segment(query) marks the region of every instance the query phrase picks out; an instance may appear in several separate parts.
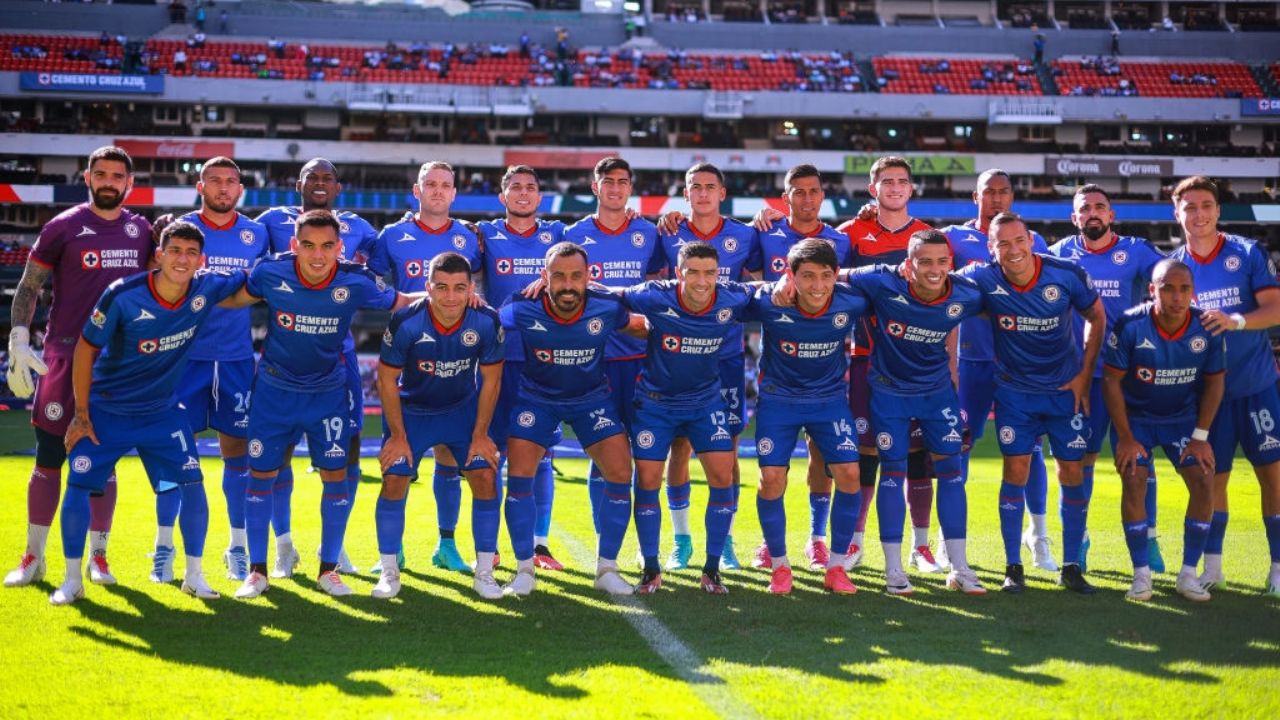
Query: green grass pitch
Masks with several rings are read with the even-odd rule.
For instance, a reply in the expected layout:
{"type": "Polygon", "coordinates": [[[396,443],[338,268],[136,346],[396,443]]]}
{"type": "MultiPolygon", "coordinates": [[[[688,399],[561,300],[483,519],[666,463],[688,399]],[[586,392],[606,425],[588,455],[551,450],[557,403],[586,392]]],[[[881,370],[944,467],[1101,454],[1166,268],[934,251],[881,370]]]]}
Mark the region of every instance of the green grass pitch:
{"type": "MultiPolygon", "coordinates": [[[[234,601],[218,560],[227,538],[218,460],[203,461],[212,509],[206,568],[222,599],[205,603],[146,580],[154,531],[153,499],[135,458],[120,466],[121,492],[109,554],[120,585],[88,588],[85,599],[68,608],[51,608],[46,597],[63,572],[57,526],[51,536],[49,577],[36,587],[0,591],[0,717],[115,717],[358,718],[444,716],[472,718],[753,717],[1278,717],[1280,707],[1280,601],[1260,596],[1268,562],[1255,481],[1246,471],[1236,472],[1225,568],[1229,583],[1208,605],[1194,606],[1172,593],[1172,574],[1157,575],[1157,598],[1144,606],[1123,601],[1130,570],[1118,522],[1119,482],[1108,468],[1100,471],[1090,518],[1093,540],[1089,577],[1102,588],[1094,598],[1070,595],[1032,568],[1026,595],[970,598],[942,589],[942,576],[911,575],[918,591],[911,599],[885,596],[873,513],[867,564],[853,574],[861,592],[848,598],[825,595],[819,574],[798,568],[792,596],[769,597],[763,570],[727,572],[728,597],[709,597],[698,591],[695,571],[669,573],[659,595],[616,603],[592,590],[592,536],[582,461],[561,460],[551,547],[570,567],[564,574],[541,573],[533,596],[486,604],[475,598],[469,577],[429,567],[435,539],[433,499],[423,483],[410,492],[405,588],[395,601],[372,600],[368,574],[349,579],[358,594],[338,601],[320,593],[312,581],[318,537],[319,480],[297,462],[294,535],[304,559],[298,578],[275,582],[262,600],[234,601]]],[[[970,557],[989,589],[998,585],[1003,568],[995,501],[999,463],[991,444],[980,446],[970,484],[970,557]]],[[[0,456],[0,556],[6,572],[22,548],[29,456],[0,456]]],[[[362,570],[376,559],[373,511],[377,490],[375,461],[368,459],[346,546],[362,570]]],[[[1160,525],[1166,562],[1179,563],[1185,490],[1161,464],[1160,525]]],[[[735,533],[743,558],[761,538],[754,509],[755,463],[743,461],[744,493],[735,533]]],[[[799,462],[787,498],[792,558],[803,546],[808,510],[799,462]]],[[[0,453],[30,444],[24,415],[0,414],[0,453]]],[[[458,545],[471,555],[466,492],[458,545]]],[[[635,543],[630,536],[620,558],[631,580],[635,543]]],[[[511,573],[510,546],[503,531],[501,582],[511,573]]],[[[695,525],[706,495],[700,484],[694,490],[695,525]]]]}

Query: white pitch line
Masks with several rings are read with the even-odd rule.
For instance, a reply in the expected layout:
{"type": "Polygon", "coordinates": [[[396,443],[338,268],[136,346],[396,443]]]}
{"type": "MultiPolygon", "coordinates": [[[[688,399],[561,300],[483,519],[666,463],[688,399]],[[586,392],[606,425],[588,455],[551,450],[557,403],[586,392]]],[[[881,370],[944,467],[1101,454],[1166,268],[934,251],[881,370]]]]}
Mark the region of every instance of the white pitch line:
{"type": "MultiPolygon", "coordinates": [[[[686,682],[707,708],[719,716],[728,720],[753,720],[759,716],[733,693],[725,679],[721,677],[652,612],[639,597],[631,596],[608,596],[612,603],[627,609],[622,615],[644,641],[686,682]]],[[[568,533],[564,533],[557,537],[581,568],[594,572],[596,555],[568,533]]]]}

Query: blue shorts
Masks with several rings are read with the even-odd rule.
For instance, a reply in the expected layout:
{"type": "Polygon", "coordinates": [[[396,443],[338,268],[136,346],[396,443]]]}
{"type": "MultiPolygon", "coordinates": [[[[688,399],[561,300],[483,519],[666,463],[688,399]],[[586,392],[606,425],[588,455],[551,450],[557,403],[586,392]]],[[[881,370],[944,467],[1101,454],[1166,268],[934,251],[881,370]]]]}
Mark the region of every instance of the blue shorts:
{"type": "Polygon", "coordinates": [[[837,399],[825,402],[796,402],[763,395],[758,404],[756,419],[756,448],[760,467],[789,465],[800,431],[804,430],[817,447],[828,465],[858,462],[859,457],[853,417],[845,400],[837,399]]]}
{"type": "Polygon", "coordinates": [[[706,405],[692,408],[673,408],[638,392],[633,403],[629,427],[634,458],[642,460],[665,461],[675,437],[687,437],[695,452],[732,452],[734,448],[728,421],[728,413],[722,400],[717,399],[706,405]]]}
{"type": "Polygon", "coordinates": [[[283,389],[266,382],[259,382],[255,384],[249,415],[249,462],[251,470],[262,472],[277,470],[287,462],[284,451],[305,435],[312,465],[321,470],[336,470],[346,467],[350,436],[348,432],[350,392],[345,386],[322,392],[301,392],[283,389]]]}
{"type": "MultiPolygon", "coordinates": [[[[1180,422],[1152,422],[1131,418],[1129,424],[1135,439],[1147,452],[1148,458],[1138,458],[1137,464],[1142,467],[1148,467],[1153,460],[1153,452],[1157,447],[1162,448],[1170,462],[1176,467],[1189,467],[1197,464],[1193,457],[1180,464],[1180,458],[1194,428],[1196,419],[1192,417],[1180,422]]],[[[1114,455],[1117,442],[1117,435],[1113,426],[1110,430],[1111,447],[1114,455]]]]}
{"type": "MultiPolygon", "coordinates": [[[[421,458],[429,450],[437,445],[445,445],[459,463],[467,456],[474,427],[477,407],[474,401],[444,413],[436,414],[417,414],[403,411],[402,419],[412,454],[411,458],[402,458],[382,474],[389,475],[416,476],[421,458]]],[[[481,457],[469,458],[461,470],[465,471],[490,467],[481,457]]],[[[391,434],[383,422],[383,443],[391,434]]]]}
{"type": "Polygon", "coordinates": [[[513,404],[509,424],[510,432],[509,437],[523,439],[549,449],[554,447],[562,421],[571,425],[581,446],[585,449],[605,439],[625,432],[625,427],[621,419],[615,413],[614,403],[610,397],[594,403],[576,404],[547,402],[519,396],[513,404]]]}
{"type": "Polygon", "coordinates": [[[186,409],[192,433],[199,433],[210,427],[222,434],[241,439],[247,437],[248,423],[248,411],[255,367],[253,358],[233,361],[189,361],[179,387],[179,401],[186,409]]]}
{"type": "Polygon", "coordinates": [[[624,360],[606,360],[603,365],[610,390],[610,402],[615,417],[622,419],[624,423],[629,420],[631,403],[636,393],[636,383],[643,366],[644,358],[624,360]]]}
{"type": "Polygon", "coordinates": [[[184,410],[176,404],[166,410],[142,415],[121,415],[102,410],[92,404],[89,413],[99,445],[86,438],[76,443],[69,454],[68,484],[98,494],[102,492],[119,459],[136,447],[153,490],[158,493],[166,492],[180,485],[201,482],[202,476],[194,439],[184,410]]]}
{"type": "Polygon", "coordinates": [[[923,446],[933,453],[940,455],[951,455],[961,452],[963,444],[963,424],[959,415],[959,402],[955,391],[949,386],[929,394],[904,396],[888,393],[878,388],[872,387],[870,405],[874,428],[876,445],[882,458],[890,460],[905,460],[910,449],[913,419],[921,432],[923,446]]]}
{"type": "Polygon", "coordinates": [[[1265,465],[1280,460],[1280,434],[1275,426],[1280,419],[1280,398],[1274,385],[1268,385],[1265,389],[1251,396],[1233,399],[1224,398],[1210,429],[1210,441],[1213,448],[1218,474],[1232,470],[1234,454],[1238,445],[1250,463],[1255,467],[1265,465]]]}
{"type": "Polygon", "coordinates": [[[359,437],[363,429],[364,411],[364,400],[363,385],[358,360],[354,350],[343,353],[344,364],[346,372],[346,388],[348,395],[348,427],[350,431],[349,437],[359,437]]]}
{"type": "Polygon", "coordinates": [[[992,407],[995,388],[995,362],[989,361],[960,359],[958,363],[959,386],[958,396],[962,414],[974,443],[981,439],[985,431],[985,426],[992,407]]]}
{"type": "MultiPolygon", "coordinates": [[[[511,412],[517,394],[524,361],[517,361],[509,360],[504,363],[500,392],[496,403],[493,417],[490,424],[489,435],[501,452],[506,452],[510,426],[511,412]]],[[[558,444],[562,438],[562,434],[558,426],[553,444],[558,444]]],[[[483,381],[481,377],[479,384],[483,388],[483,381]]]]}
{"type": "Polygon", "coordinates": [[[854,420],[858,445],[864,448],[875,448],[875,440],[870,418],[870,387],[868,377],[871,359],[867,356],[855,356],[850,359],[849,370],[849,384],[848,407],[854,420]]]}
{"type": "Polygon", "coordinates": [[[745,409],[744,400],[746,395],[745,362],[744,355],[738,354],[731,357],[722,357],[719,361],[719,369],[721,384],[721,389],[720,393],[724,403],[728,421],[728,430],[732,437],[738,437],[745,428],[745,409]]]}
{"type": "Polygon", "coordinates": [[[1002,454],[1006,456],[1026,455],[1031,453],[1039,436],[1048,434],[1053,456],[1064,461],[1080,461],[1088,448],[1089,421],[1086,415],[1075,412],[1073,395],[1068,390],[1048,393],[1030,393],[998,385],[994,395],[998,440],[1002,454]]]}

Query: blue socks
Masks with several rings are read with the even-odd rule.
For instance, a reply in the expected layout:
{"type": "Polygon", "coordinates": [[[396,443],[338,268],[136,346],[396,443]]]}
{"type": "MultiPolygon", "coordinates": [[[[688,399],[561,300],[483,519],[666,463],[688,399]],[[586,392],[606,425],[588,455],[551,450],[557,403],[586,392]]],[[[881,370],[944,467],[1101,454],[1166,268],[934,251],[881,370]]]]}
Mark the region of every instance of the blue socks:
{"type": "Polygon", "coordinates": [[[1263,516],[1264,524],[1268,542],[1270,557],[1272,563],[1280,562],[1280,515],[1263,516]]]}
{"type": "Polygon", "coordinates": [[[433,469],[432,484],[433,492],[436,503],[437,525],[442,532],[447,531],[451,534],[455,530],[460,513],[461,493],[461,487],[458,467],[445,465],[437,463],[433,469]]]}
{"type": "Polygon", "coordinates": [[[1021,537],[1024,512],[1027,505],[1025,488],[1006,481],[1001,484],[998,501],[1001,533],[1006,555],[1006,563],[1012,565],[1021,564],[1021,537]]]}
{"type": "Polygon", "coordinates": [[[488,500],[472,499],[472,518],[473,540],[477,552],[497,552],[497,543],[500,515],[500,500],[496,497],[488,500]]]}
{"type": "Polygon", "coordinates": [[[554,469],[549,451],[542,459],[537,467],[533,492],[536,512],[534,531],[535,537],[547,537],[549,533],[555,489],[554,469]]]}
{"type": "Polygon", "coordinates": [[[1043,515],[1047,513],[1048,478],[1044,458],[1042,445],[1038,442],[1033,448],[1030,460],[1028,481],[1025,486],[1025,504],[1028,511],[1035,515],[1043,515]]]}
{"type": "Polygon", "coordinates": [[[602,506],[600,510],[600,540],[598,552],[600,558],[611,561],[616,560],[631,519],[632,503],[630,482],[619,483],[605,482],[602,494],[602,506]]]}
{"type": "Polygon", "coordinates": [[[635,489],[634,516],[637,537],[641,553],[645,561],[645,569],[657,571],[662,515],[658,502],[659,489],[643,490],[637,485],[635,489]]]}
{"type": "Polygon", "coordinates": [[[690,508],[691,483],[685,483],[677,486],[666,485],[666,493],[668,508],[673,511],[690,508]]]}
{"type": "Polygon", "coordinates": [[[1223,551],[1223,543],[1230,513],[1226,511],[1215,511],[1212,516],[1207,539],[1204,550],[1205,554],[1216,554],[1221,555],[1223,551]]]}
{"type": "Polygon", "coordinates": [[[1148,464],[1148,475],[1145,500],[1145,508],[1148,526],[1150,528],[1155,528],[1157,523],[1157,485],[1156,476],[1154,468],[1154,462],[1148,464]]]}
{"type": "Polygon", "coordinates": [[[202,557],[209,521],[209,512],[207,496],[202,482],[183,484],[177,492],[181,494],[181,509],[179,517],[185,553],[188,557],[202,557]]]}
{"type": "MultiPolygon", "coordinates": [[[[245,516],[248,547],[251,564],[263,564],[267,563],[268,539],[268,528],[273,522],[273,509],[277,495],[273,490],[279,486],[279,478],[265,479],[256,478],[250,475],[246,495],[245,516]]],[[[286,505],[289,501],[287,494],[283,501],[286,505]]],[[[289,483],[290,490],[292,485],[291,479],[289,483]]],[[[281,527],[277,524],[277,532],[281,527]]]]}
{"type": "Polygon", "coordinates": [[[321,517],[321,563],[336,563],[341,552],[351,503],[346,478],[335,482],[325,482],[323,487],[320,507],[321,517]]]}
{"type": "Polygon", "coordinates": [[[155,495],[155,502],[157,525],[161,527],[174,527],[181,509],[182,501],[181,486],[155,495]]]}
{"type": "Polygon", "coordinates": [[[293,490],[293,470],[291,464],[286,463],[279,471],[272,488],[273,500],[270,522],[277,536],[291,532],[291,497],[293,490]]]}
{"type": "Polygon", "coordinates": [[[879,481],[880,487],[876,497],[877,514],[880,526],[880,538],[882,543],[901,544],[903,537],[903,527],[906,515],[906,505],[904,489],[906,481],[907,463],[906,459],[896,460],[881,458],[880,477],[879,481]]]}
{"type": "MultiPolygon", "coordinates": [[[[1061,490],[1062,494],[1061,513],[1063,540],[1063,556],[1067,564],[1074,562],[1080,557],[1080,550],[1086,525],[1088,505],[1088,499],[1084,485],[1077,486],[1062,486],[1061,490]]],[[[1144,522],[1144,545],[1145,543],[1145,520],[1144,522]]]]}
{"type": "Polygon", "coordinates": [[[771,557],[776,558],[784,557],[787,553],[786,540],[786,522],[785,509],[782,496],[772,500],[768,500],[757,494],[757,511],[763,535],[771,557]]]}
{"type": "Polygon", "coordinates": [[[405,523],[405,513],[407,501],[407,497],[399,500],[390,500],[379,496],[375,508],[375,519],[376,531],[379,553],[383,555],[390,555],[398,553],[402,546],[405,523]]]}
{"type": "Polygon", "coordinates": [[[245,528],[245,495],[248,484],[249,473],[246,455],[224,458],[222,482],[222,488],[226,501],[229,524],[231,528],[240,529],[245,528]]]}
{"type": "Polygon", "coordinates": [[[88,490],[79,487],[68,485],[64,495],[61,510],[61,528],[64,556],[68,558],[83,558],[90,520],[90,503],[88,490]]]}
{"type": "Polygon", "coordinates": [[[811,514],[811,536],[825,538],[827,534],[827,524],[830,511],[831,497],[829,493],[811,493],[809,495],[809,503],[811,514]]]}
{"type": "Polygon", "coordinates": [[[533,526],[535,518],[535,508],[533,498],[533,477],[509,475],[505,505],[505,517],[515,556],[518,561],[528,560],[533,557],[533,526]]]}
{"type": "Polygon", "coordinates": [[[831,551],[837,553],[846,553],[852,541],[856,527],[861,501],[860,492],[848,493],[836,489],[831,505],[831,551]]]}
{"type": "Polygon", "coordinates": [[[1205,550],[1207,540],[1208,540],[1211,526],[1210,522],[1205,522],[1186,517],[1184,521],[1183,546],[1183,566],[1197,567],[1205,550]]]}
{"type": "Polygon", "coordinates": [[[1147,523],[1146,517],[1137,521],[1122,523],[1125,540],[1133,567],[1136,569],[1148,567],[1149,563],[1148,558],[1147,523]]]}
{"type": "Polygon", "coordinates": [[[588,492],[591,508],[594,531],[598,535],[602,534],[601,512],[604,499],[605,482],[602,476],[598,475],[593,463],[590,470],[588,480],[588,492]]]}
{"type": "Polygon", "coordinates": [[[944,538],[957,540],[967,538],[967,508],[966,487],[962,469],[962,459],[958,453],[934,460],[934,469],[937,475],[936,502],[940,525],[944,538]]]}
{"type": "Polygon", "coordinates": [[[703,570],[718,571],[721,557],[725,543],[725,539],[729,532],[735,512],[735,504],[733,496],[733,485],[724,488],[709,487],[709,497],[705,517],[706,547],[706,563],[703,570]]]}

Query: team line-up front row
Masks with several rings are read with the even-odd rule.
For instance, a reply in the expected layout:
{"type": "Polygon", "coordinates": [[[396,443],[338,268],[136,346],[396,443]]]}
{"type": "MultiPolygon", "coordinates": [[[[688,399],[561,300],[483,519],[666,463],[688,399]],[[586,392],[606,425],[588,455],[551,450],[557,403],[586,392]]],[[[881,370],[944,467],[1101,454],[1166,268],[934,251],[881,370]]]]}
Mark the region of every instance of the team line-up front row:
{"type": "MultiPolygon", "coordinates": [[[[793,237],[770,262],[778,280],[745,284],[725,279],[723,254],[738,243],[695,229],[673,245],[675,278],[610,287],[595,246],[636,242],[602,226],[573,240],[527,239],[541,244],[538,279],[494,309],[477,299],[474,261],[453,250],[390,265],[387,230],[375,248],[385,266],[419,277],[423,293],[396,292],[369,266],[343,260],[347,221],[327,209],[300,210],[289,219],[290,251],[263,258],[243,270],[204,270],[210,231],[234,229],[176,220],[161,232],[153,269],[116,280],[98,298],[76,338],[70,362],[49,354],[66,331],[50,322],[45,357],[69,370],[75,405],[63,441],[71,469],[61,508],[66,577],[50,601],[64,605],[84,596],[82,568],[95,498],[113,491],[115,463],[136,447],[157,495],[158,535],[154,581],[172,579],[174,519],[182,530],[186,561],[184,591],[217,598],[200,569],[209,513],[190,418],[178,395],[189,393],[197,337],[224,344],[248,339],[246,306],[265,301],[271,318],[265,346],[241,403],[243,450],[237,457],[220,430],[226,464],[248,463],[242,506],[228,511],[248,561],[235,596],[252,599],[268,589],[268,530],[279,523],[279,476],[302,437],[323,483],[319,586],[333,596],[351,593],[338,571],[351,507],[352,393],[344,350],[358,309],[395,310],[383,338],[377,379],[384,417],[383,482],[375,513],[380,559],[376,598],[399,593],[407,492],[421,456],[434,447],[438,466],[452,458],[471,487],[475,591],[486,599],[528,594],[535,586],[535,565],[548,559],[534,478],[568,422],[602,478],[592,499],[598,543],[595,587],[612,594],[653,593],[661,587],[659,493],[673,445],[686,438],[707,476],[706,555],[700,586],[710,594],[727,592],[720,573],[738,501],[736,446],[741,409],[723,367],[726,350],[742,346],[742,322],[760,322],[763,353],[755,440],[760,469],[757,510],[765,542],[757,560],[770,569],[770,592],[792,589],[783,500],[790,460],[801,432],[836,488],[830,501],[831,549],[818,565],[830,592],[856,593],[847,571],[860,560],[866,508],[863,453],[879,457],[877,506],[888,593],[914,592],[901,562],[910,456],[921,448],[934,476],[948,587],[975,596],[987,592],[965,558],[968,425],[957,393],[956,330],[979,316],[991,335],[996,423],[1004,464],[998,503],[1007,563],[1002,590],[1016,594],[1026,588],[1020,554],[1027,484],[1039,438],[1047,436],[1062,488],[1063,586],[1092,594],[1081,564],[1089,496],[1085,469],[1098,414],[1107,413],[1123,489],[1124,532],[1136,573],[1127,597],[1146,601],[1152,594],[1146,499],[1151,451],[1162,446],[1190,490],[1177,592],[1200,602],[1219,581],[1226,478],[1238,443],[1258,472],[1271,559],[1267,592],[1280,593],[1280,444],[1272,434],[1280,406],[1265,328],[1277,322],[1275,269],[1253,243],[1217,232],[1217,189],[1205,178],[1188,178],[1174,192],[1175,211],[1188,240],[1173,256],[1144,264],[1151,300],[1110,315],[1106,307],[1108,282],[1092,278],[1080,262],[1036,252],[1038,236],[1007,209],[984,220],[990,262],[972,262],[957,271],[955,238],[928,228],[909,233],[903,262],[842,269],[840,237],[793,237]],[[638,375],[625,391],[607,370],[608,346],[626,335],[643,341],[638,375]],[[634,514],[643,571],[634,587],[619,573],[617,555],[634,514]],[[500,510],[504,510],[517,571],[505,587],[494,579],[500,510]],[[864,332],[865,378],[851,370],[845,340],[864,332]],[[1099,356],[1104,370],[1100,391],[1091,387],[1099,356]],[[1197,574],[1206,549],[1219,563],[1197,574]],[[505,460],[505,504],[497,472],[505,460]]],[[[124,255],[78,252],[64,228],[58,253],[38,244],[32,259],[58,269],[69,252],[84,272],[124,255]]],[[[30,395],[31,373],[46,369],[28,349],[22,326],[11,337],[10,384],[30,395]]],[[[124,197],[95,173],[119,159],[92,158],[86,176],[95,209],[124,197]]],[[[27,554],[5,584],[25,585],[43,574],[43,552],[32,553],[30,528],[27,554]]],[[[293,571],[298,555],[277,529],[277,577],[293,571]]],[[[207,205],[234,215],[234,201],[202,190],[207,205]]],[[[604,208],[610,175],[597,169],[597,193],[604,208]]],[[[93,580],[111,577],[94,553],[88,571],[93,580]]],[[[509,239],[499,226],[484,233],[489,247],[509,239]]],[[[709,166],[688,178],[713,183],[719,172],[709,166]]],[[[1084,238],[1103,237],[1084,222],[1084,238]]],[[[218,360],[212,370],[216,411],[218,360]]]]}

